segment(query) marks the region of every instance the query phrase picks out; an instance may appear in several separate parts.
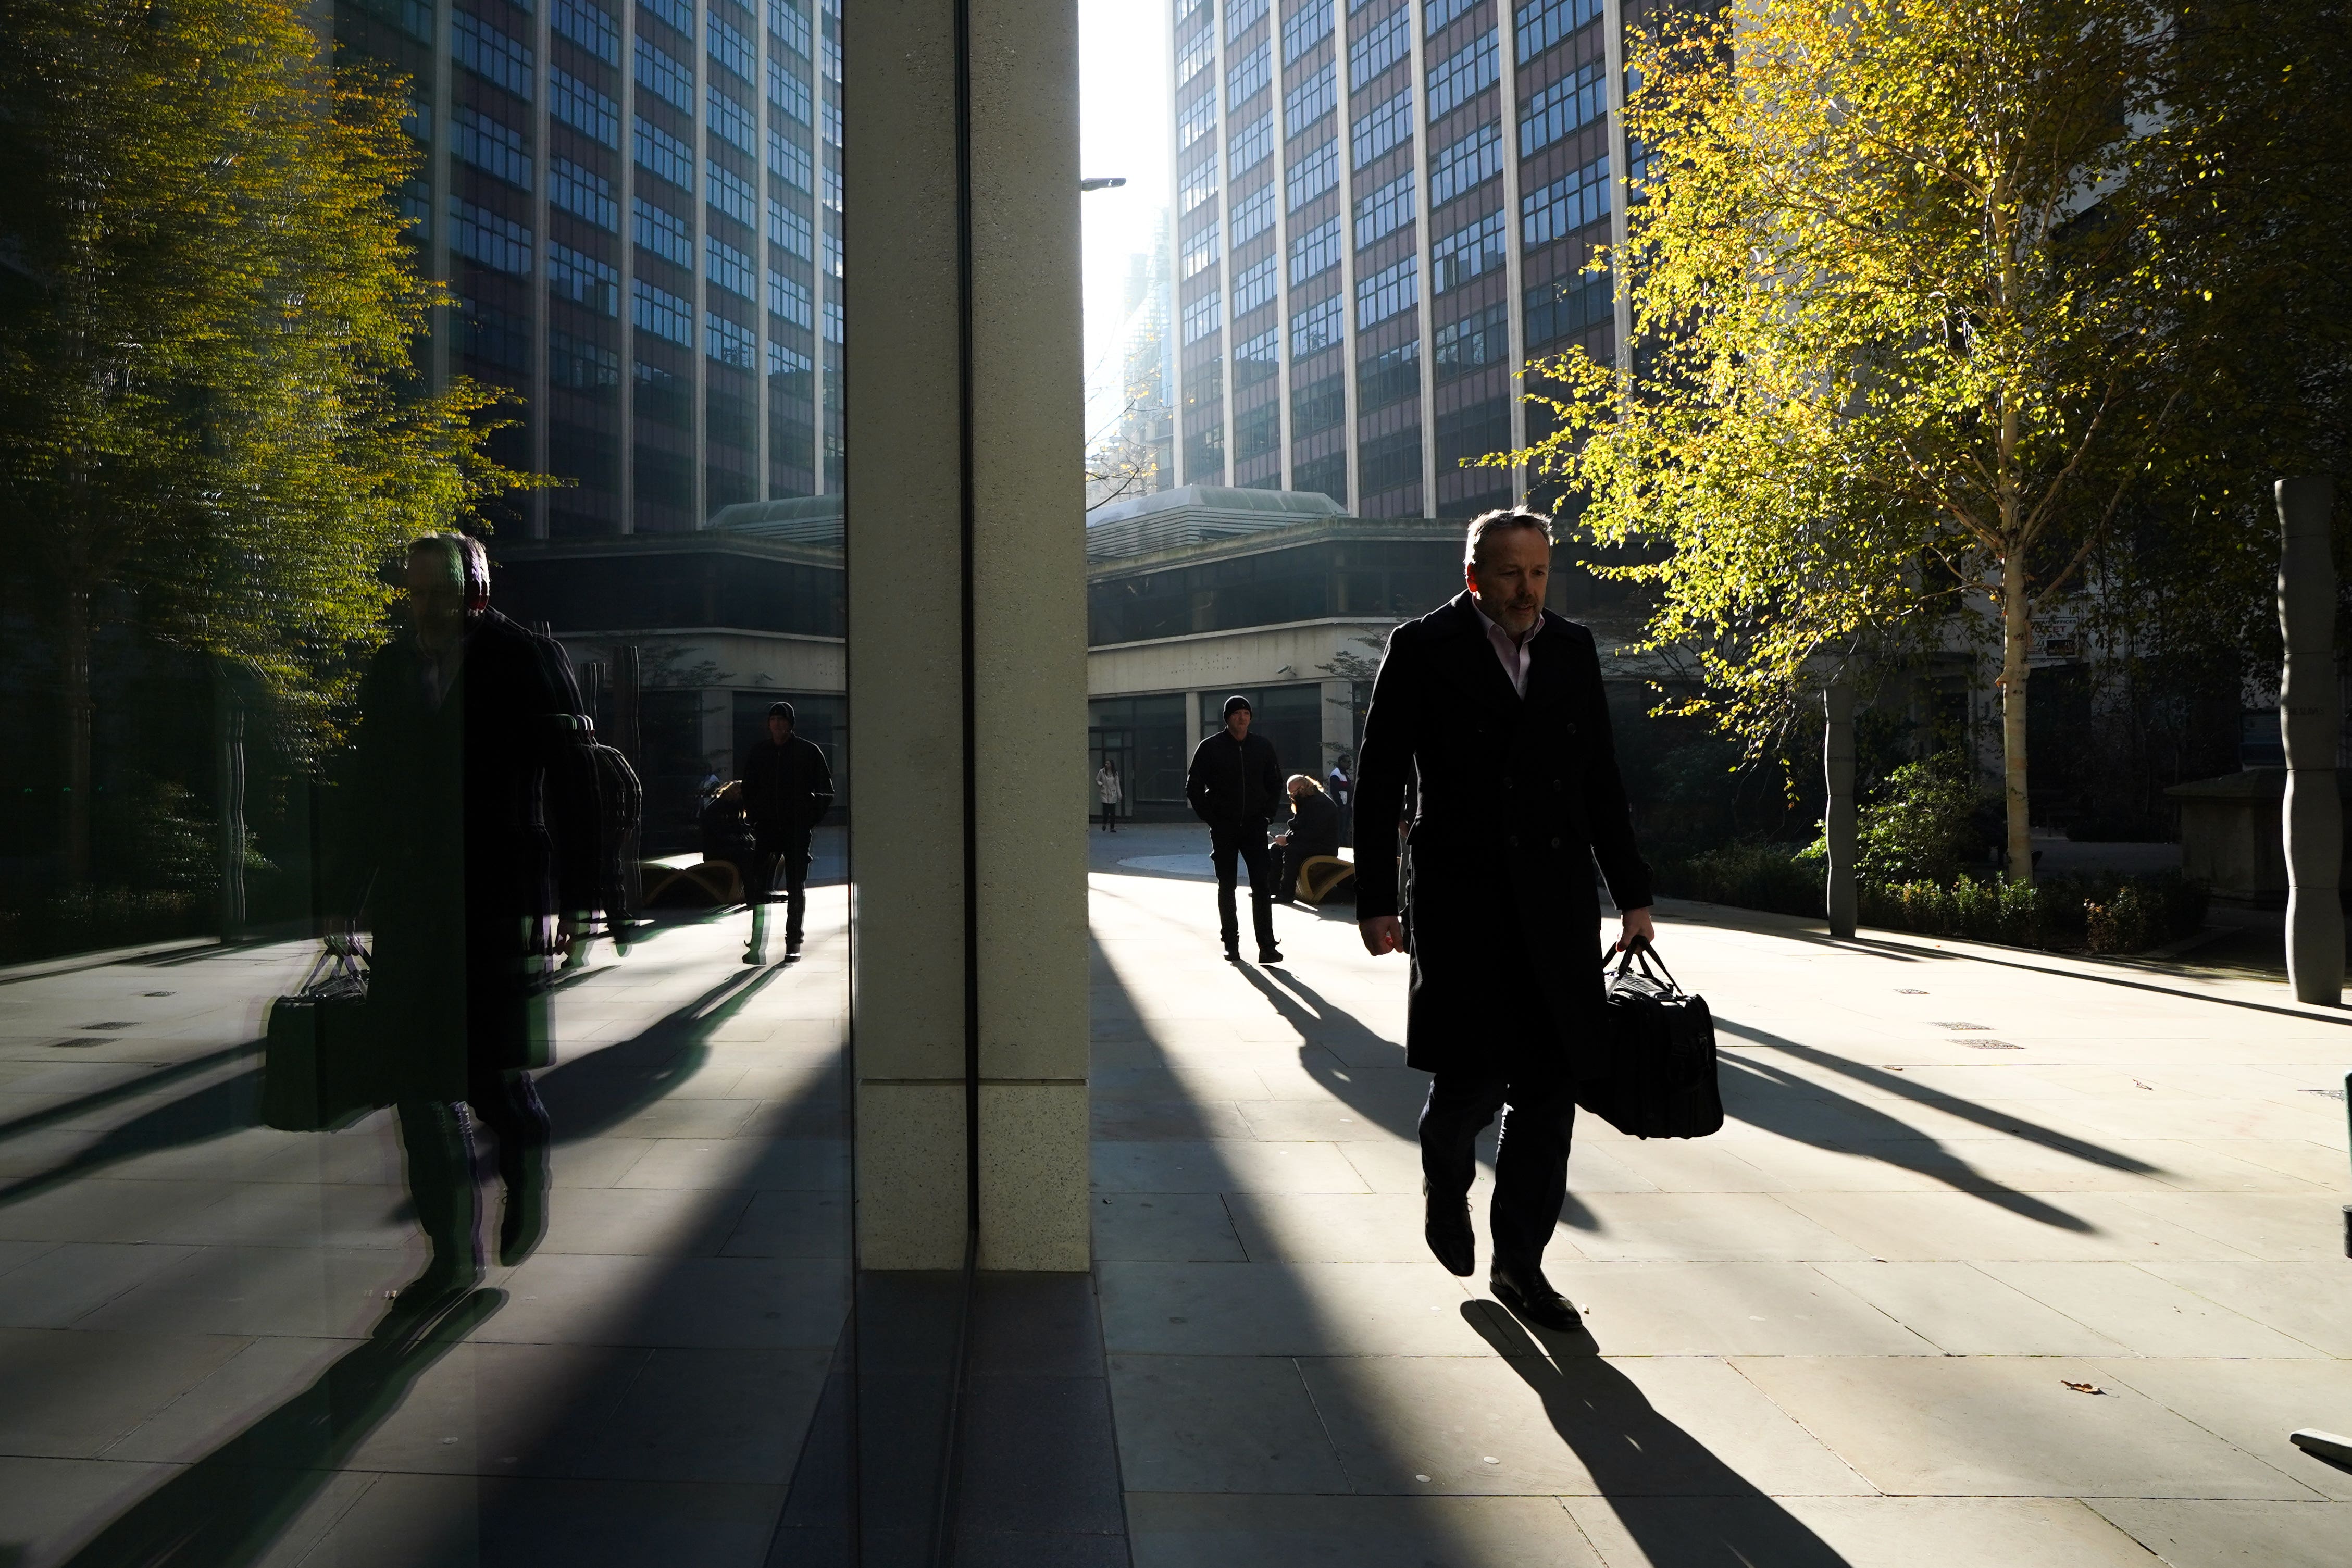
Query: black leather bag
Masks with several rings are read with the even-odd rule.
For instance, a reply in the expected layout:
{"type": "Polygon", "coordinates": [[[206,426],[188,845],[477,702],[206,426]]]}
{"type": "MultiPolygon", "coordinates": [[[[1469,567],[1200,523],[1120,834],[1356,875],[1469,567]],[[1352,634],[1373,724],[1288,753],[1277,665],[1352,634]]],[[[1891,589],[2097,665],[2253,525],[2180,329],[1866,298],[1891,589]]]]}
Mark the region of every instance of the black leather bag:
{"type": "Polygon", "coordinates": [[[1628,1135],[1642,1139],[1701,1137],[1717,1131],[1725,1119],[1717,1081],[1717,1058],[1711,1015],[1704,998],[1683,992],[1646,942],[1626,950],[1606,984],[1603,1026],[1610,1070],[1579,1084],[1578,1105],[1628,1135]]]}
{"type": "Polygon", "coordinates": [[[262,1123],[276,1130],[302,1131],[335,1131],[389,1102],[367,998],[365,952],[358,949],[330,945],[321,953],[302,985],[291,994],[276,998],[268,1011],[260,1110],[262,1123]]]}

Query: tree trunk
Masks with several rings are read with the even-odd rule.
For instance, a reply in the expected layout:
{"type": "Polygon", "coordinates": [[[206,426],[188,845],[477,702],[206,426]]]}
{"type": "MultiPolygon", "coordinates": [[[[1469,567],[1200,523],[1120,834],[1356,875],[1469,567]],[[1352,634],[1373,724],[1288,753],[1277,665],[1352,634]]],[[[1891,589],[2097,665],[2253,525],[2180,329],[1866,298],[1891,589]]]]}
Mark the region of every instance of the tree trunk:
{"type": "Polygon", "coordinates": [[[2000,680],[2008,875],[2012,881],[2032,881],[2033,874],[2028,791],[2028,690],[2031,616],[2022,549],[2011,549],[2002,563],[2002,672],[2000,680]]]}
{"type": "Polygon", "coordinates": [[[90,593],[79,584],[68,587],[63,601],[60,684],[66,763],[64,842],[66,879],[76,889],[89,884],[91,876],[93,747],[93,701],[90,679],[90,593]]]}

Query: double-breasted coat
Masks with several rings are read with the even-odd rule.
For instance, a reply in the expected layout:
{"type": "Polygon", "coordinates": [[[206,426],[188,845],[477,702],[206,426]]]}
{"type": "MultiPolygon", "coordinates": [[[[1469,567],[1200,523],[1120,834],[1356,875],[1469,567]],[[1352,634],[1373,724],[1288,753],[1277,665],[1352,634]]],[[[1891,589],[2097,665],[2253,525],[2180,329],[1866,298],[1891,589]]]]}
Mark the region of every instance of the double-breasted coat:
{"type": "Polygon", "coordinates": [[[1635,846],[1593,639],[1587,628],[1546,611],[1530,644],[1526,695],[1514,689],[1468,593],[1394,632],[1376,679],[1357,764],[1359,918],[1407,913],[1412,935],[1408,1065],[1425,1070],[1506,1075],[1558,1066],[1581,1072],[1593,1045],[1601,999],[1595,860],[1621,910],[1652,903],[1650,874],[1635,846]],[[1413,815],[1406,837],[1410,910],[1402,906],[1396,833],[1410,786],[1413,815]]]}

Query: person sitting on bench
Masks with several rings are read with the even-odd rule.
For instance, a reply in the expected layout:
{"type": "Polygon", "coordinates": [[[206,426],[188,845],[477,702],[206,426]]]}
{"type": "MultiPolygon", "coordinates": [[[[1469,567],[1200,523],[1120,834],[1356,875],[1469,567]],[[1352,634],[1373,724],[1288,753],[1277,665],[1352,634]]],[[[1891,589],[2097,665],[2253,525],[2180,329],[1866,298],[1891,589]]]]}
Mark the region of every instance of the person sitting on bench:
{"type": "Polygon", "coordinates": [[[1306,774],[1294,774],[1286,782],[1286,791],[1292,804],[1292,820],[1286,832],[1276,839],[1282,851],[1276,902],[1295,904],[1301,867],[1315,857],[1336,857],[1339,845],[1339,810],[1318,782],[1306,774]]]}

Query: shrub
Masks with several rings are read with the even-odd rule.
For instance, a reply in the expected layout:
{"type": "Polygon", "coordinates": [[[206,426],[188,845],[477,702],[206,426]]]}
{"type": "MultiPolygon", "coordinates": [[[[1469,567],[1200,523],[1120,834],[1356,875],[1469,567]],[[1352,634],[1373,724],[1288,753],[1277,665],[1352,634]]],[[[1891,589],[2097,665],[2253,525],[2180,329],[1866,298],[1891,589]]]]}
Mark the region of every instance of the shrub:
{"type": "Polygon", "coordinates": [[[1901,886],[1921,880],[1943,883],[1951,879],[1971,855],[1975,841],[1972,819],[1979,803],[1966,752],[1955,750],[1892,770],[1884,780],[1876,799],[1860,811],[1857,835],[1858,873],[1863,879],[1901,886]]]}
{"type": "Polygon", "coordinates": [[[1793,858],[1787,846],[1750,840],[1705,851],[1664,867],[1661,880],[1675,895],[1744,908],[1801,915],[1820,914],[1824,903],[1822,874],[1818,866],[1793,858]]]}

